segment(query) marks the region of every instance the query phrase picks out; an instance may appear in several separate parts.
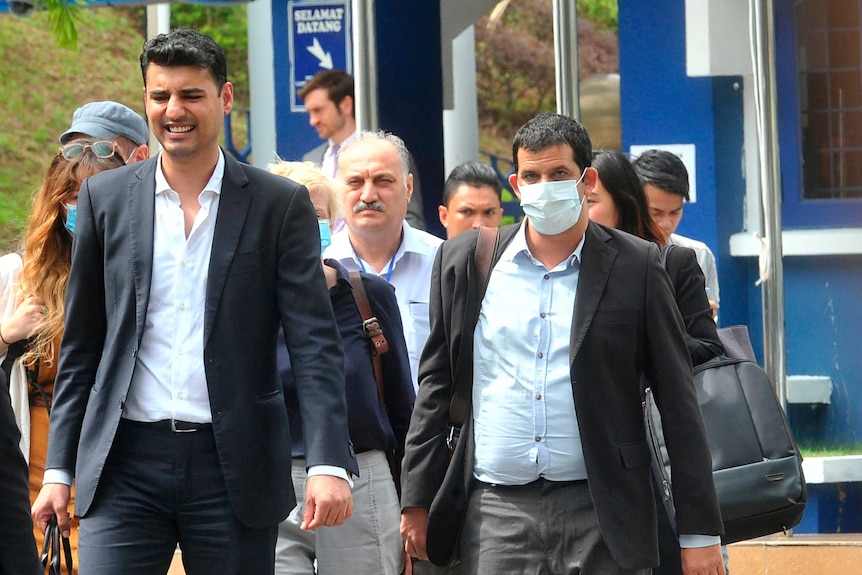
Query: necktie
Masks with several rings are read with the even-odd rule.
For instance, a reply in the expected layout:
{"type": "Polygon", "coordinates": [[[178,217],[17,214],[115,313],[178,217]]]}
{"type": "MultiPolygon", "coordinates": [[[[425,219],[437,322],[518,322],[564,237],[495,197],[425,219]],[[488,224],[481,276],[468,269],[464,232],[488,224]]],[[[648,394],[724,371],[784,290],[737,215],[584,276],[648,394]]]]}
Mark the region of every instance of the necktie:
{"type": "Polygon", "coordinates": [[[337,155],[340,148],[340,144],[333,144],[331,150],[331,154],[333,162],[332,176],[333,178],[337,177],[338,168],[337,161],[337,155]]]}

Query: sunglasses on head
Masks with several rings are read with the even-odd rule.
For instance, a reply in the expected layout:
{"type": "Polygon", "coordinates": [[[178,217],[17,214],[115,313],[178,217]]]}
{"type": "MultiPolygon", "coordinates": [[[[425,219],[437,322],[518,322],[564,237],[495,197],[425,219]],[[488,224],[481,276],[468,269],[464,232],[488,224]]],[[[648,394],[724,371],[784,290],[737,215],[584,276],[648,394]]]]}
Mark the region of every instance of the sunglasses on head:
{"type": "Polygon", "coordinates": [[[117,147],[116,142],[104,140],[96,141],[91,144],[70,143],[63,146],[59,149],[64,158],[71,161],[79,157],[89,148],[95,156],[102,159],[106,159],[111,157],[117,152],[117,147]]]}

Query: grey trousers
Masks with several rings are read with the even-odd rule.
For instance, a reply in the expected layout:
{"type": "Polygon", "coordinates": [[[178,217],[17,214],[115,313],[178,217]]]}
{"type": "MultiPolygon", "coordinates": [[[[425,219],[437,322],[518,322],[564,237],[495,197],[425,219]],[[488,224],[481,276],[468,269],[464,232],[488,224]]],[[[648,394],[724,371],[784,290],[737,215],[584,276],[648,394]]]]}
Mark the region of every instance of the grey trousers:
{"type": "Polygon", "coordinates": [[[586,481],[566,482],[553,482],[539,480],[525,486],[509,487],[477,483],[470,494],[460,548],[463,573],[469,575],[647,575],[651,570],[624,570],[616,564],[603,540],[586,481]]]}
{"type": "Polygon", "coordinates": [[[344,524],[334,527],[321,527],[314,531],[300,531],[305,493],[306,460],[294,460],[292,474],[298,505],[279,526],[275,557],[275,575],[282,575],[336,575],[348,573],[375,575],[398,575],[403,569],[403,541],[400,534],[400,506],[385,454],[381,450],[357,454],[359,476],[353,478],[354,513],[344,524]]]}

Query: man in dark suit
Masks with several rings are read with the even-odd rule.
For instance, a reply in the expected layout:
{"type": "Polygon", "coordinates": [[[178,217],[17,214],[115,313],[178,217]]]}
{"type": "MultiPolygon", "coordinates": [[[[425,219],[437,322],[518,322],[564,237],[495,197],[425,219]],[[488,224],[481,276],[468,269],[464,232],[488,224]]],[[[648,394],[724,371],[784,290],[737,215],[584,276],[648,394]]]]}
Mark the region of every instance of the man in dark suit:
{"type": "Polygon", "coordinates": [[[147,118],[163,149],[156,158],[105,173],[82,184],[66,309],[66,324],[55,391],[44,487],[33,507],[33,517],[42,528],[55,513],[62,531],[68,531],[67,505],[73,469],[76,483],[76,514],[81,517],[79,558],[82,573],[105,575],[121,572],[166,573],[178,542],[182,550],[186,573],[272,573],[277,526],[296,504],[290,478],[291,452],[287,413],[276,364],[277,332],[283,327],[294,368],[303,416],[309,470],[302,528],[342,524],[352,512],[348,472],[357,472],[347,433],[341,348],[319,261],[318,225],[306,188],[235,161],[217,146],[223,120],[234,102],[223,50],[210,38],[189,30],[175,30],[147,41],[141,58],[147,118]]]}
{"type": "Polygon", "coordinates": [[[685,574],[724,574],[718,543],[722,525],[712,478],[710,457],[692,379],[682,322],[655,245],[590,222],[581,202],[596,183],[588,134],[575,120],[556,114],[540,114],[518,130],[513,147],[515,174],[509,179],[527,215],[524,224],[503,228],[485,296],[478,295],[473,263],[477,232],[467,232],[441,245],[432,278],[431,333],[422,356],[419,391],[410,427],[403,466],[402,529],[408,554],[440,560],[450,549],[440,549],[448,534],[429,511],[446,473],[449,401],[455,386],[468,385],[471,406],[446,477],[463,482],[464,503],[460,553],[464,574],[542,573],[646,574],[658,561],[655,506],[651,490],[650,457],[641,409],[641,375],[653,382],[673,465],[674,493],[685,574]]]}

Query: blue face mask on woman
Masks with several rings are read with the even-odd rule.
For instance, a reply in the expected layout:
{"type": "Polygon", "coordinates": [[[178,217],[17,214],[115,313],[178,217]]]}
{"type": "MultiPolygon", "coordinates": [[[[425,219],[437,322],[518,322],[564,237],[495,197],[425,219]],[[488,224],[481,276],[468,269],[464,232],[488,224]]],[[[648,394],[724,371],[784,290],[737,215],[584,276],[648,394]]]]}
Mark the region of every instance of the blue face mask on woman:
{"type": "Polygon", "coordinates": [[[331,236],[330,221],[327,219],[318,219],[319,230],[320,234],[321,247],[321,251],[325,250],[331,243],[331,236]]]}
{"type": "Polygon", "coordinates": [[[65,227],[69,232],[70,234],[74,235],[75,231],[76,220],[77,212],[77,204],[64,204],[66,211],[66,218],[64,223],[65,227]]]}

